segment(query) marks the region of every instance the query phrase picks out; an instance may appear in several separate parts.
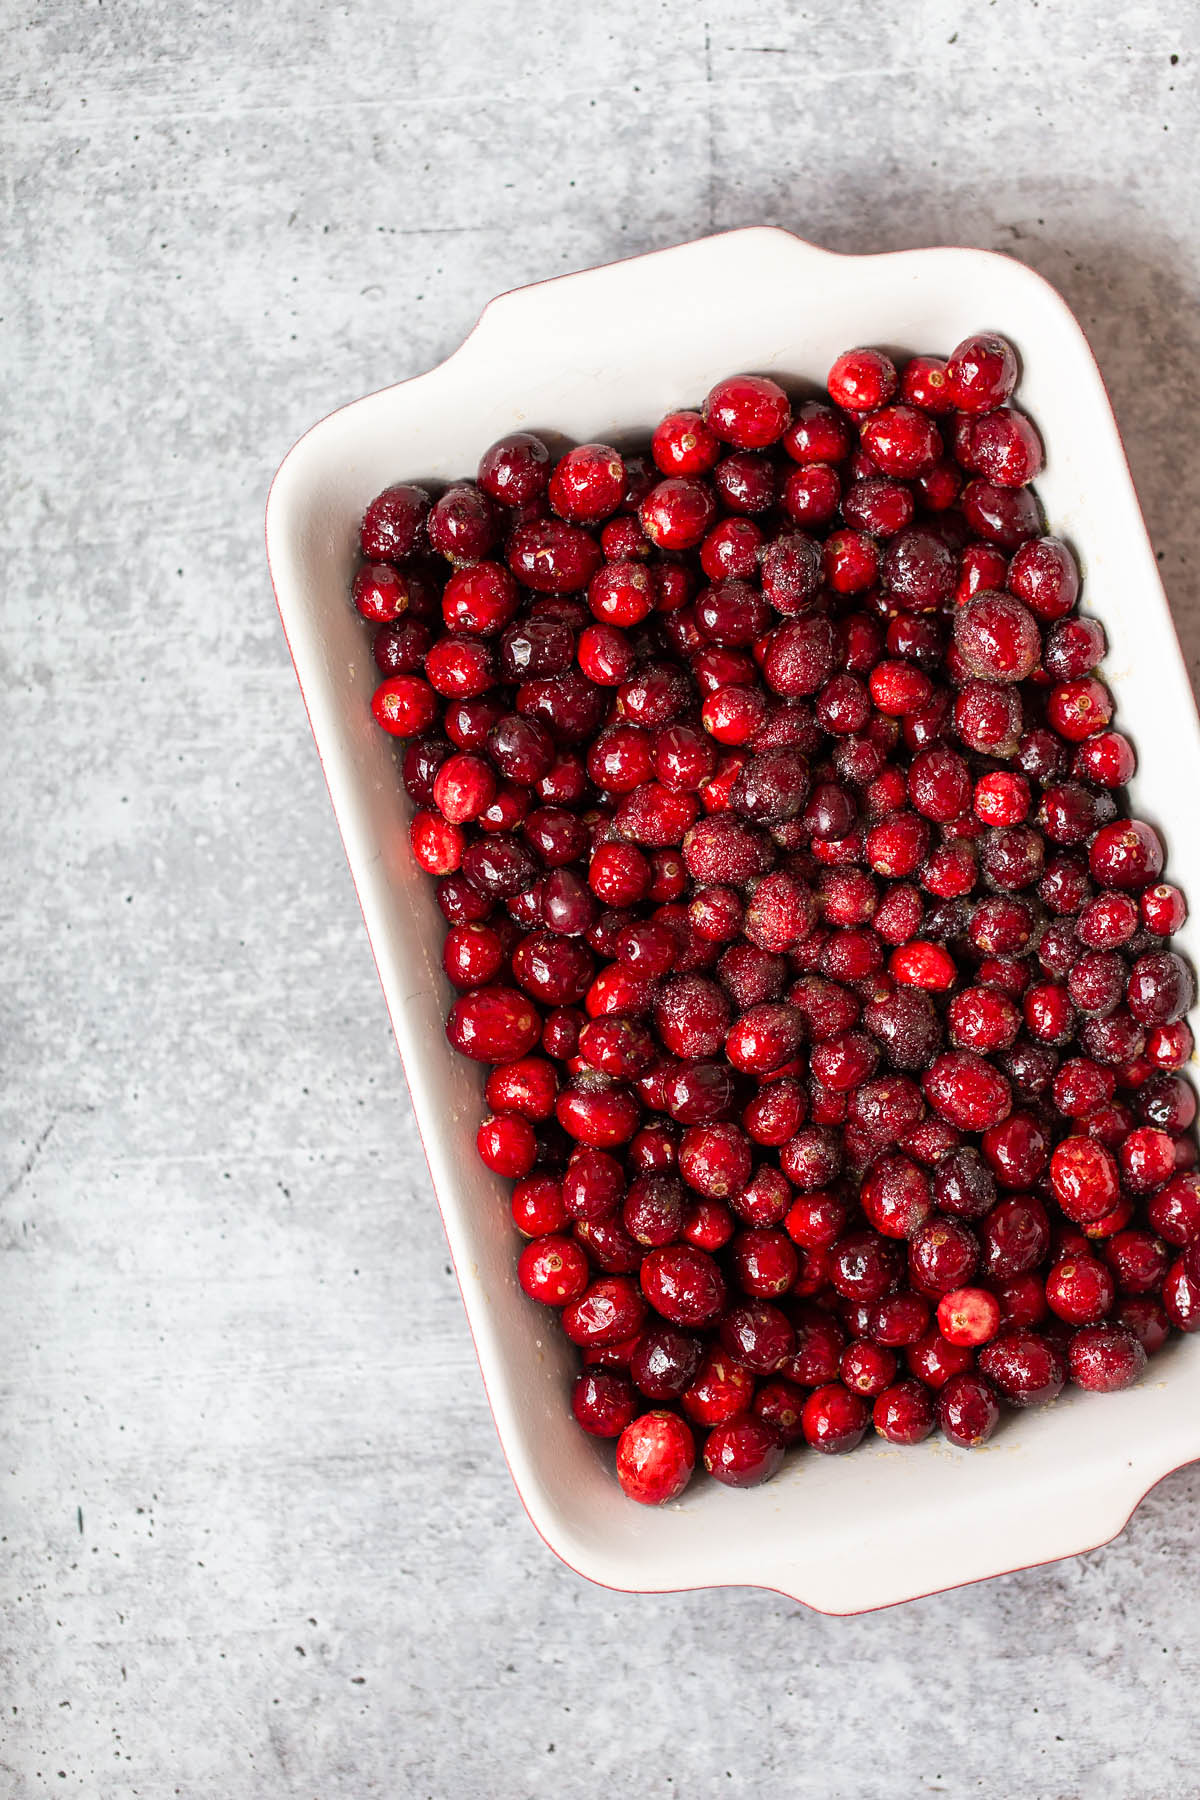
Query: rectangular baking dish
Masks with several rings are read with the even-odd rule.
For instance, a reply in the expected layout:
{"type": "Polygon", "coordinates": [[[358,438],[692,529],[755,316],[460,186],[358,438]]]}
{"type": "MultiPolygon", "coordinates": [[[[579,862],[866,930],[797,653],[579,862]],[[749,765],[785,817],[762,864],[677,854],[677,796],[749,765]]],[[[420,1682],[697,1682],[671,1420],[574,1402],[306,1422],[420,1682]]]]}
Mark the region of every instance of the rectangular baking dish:
{"type": "Polygon", "coordinates": [[[451,991],[439,967],[443,920],[407,848],[408,809],[391,741],[376,728],[367,705],[376,680],[366,631],[347,602],[360,517],[369,498],[392,481],[472,474],[482,448],[512,429],[553,430],[579,442],[646,432],[667,409],[697,403],[718,376],[747,369],[818,386],[836,353],[857,343],[945,353],[972,330],[997,329],[1016,343],[1023,369],[1019,400],[1038,422],[1048,450],[1039,490],[1051,529],[1074,543],[1084,567],[1084,608],[1104,620],[1111,644],[1105,670],[1139,759],[1132,806],[1164,832],[1172,880],[1199,897],[1200,729],[1192,694],[1106,392],[1082,331],[1060,296],[1036,274],[1003,256],[956,247],[857,257],[830,254],[779,229],[750,228],[542,283],[494,299],[463,346],[437,369],[347,405],[313,427],[286,456],[270,490],[265,533],[276,597],[373,949],[501,1443],[529,1518],[555,1554],[590,1579],[624,1590],[665,1591],[738,1583],[778,1590],[824,1612],[852,1613],[1079,1552],[1114,1537],[1151,1484],[1200,1454],[1200,1341],[1177,1341],[1156,1359],[1138,1387],[1110,1397],[1068,1393],[1046,1410],[1009,1416],[987,1448],[960,1453],[936,1437],[909,1451],[872,1441],[844,1459],[796,1453],[769,1485],[740,1493],[699,1478],[676,1505],[648,1510],[624,1500],[611,1473],[611,1450],[578,1432],[566,1402],[574,1355],[550,1318],[519,1292],[506,1185],[478,1163],[472,1139],[482,1112],[482,1072],[451,1053],[442,1030],[451,991]]]}

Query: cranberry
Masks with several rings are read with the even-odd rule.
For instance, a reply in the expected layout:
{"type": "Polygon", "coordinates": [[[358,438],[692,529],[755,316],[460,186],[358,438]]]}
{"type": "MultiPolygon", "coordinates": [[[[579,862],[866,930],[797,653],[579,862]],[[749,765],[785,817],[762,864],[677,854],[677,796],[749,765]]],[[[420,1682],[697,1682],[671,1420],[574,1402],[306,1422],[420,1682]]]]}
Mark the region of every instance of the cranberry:
{"type": "Polygon", "coordinates": [[[1146,1348],[1133,1331],[1120,1324],[1091,1324],[1074,1333],[1068,1349],[1068,1366],[1070,1378],[1075,1385],[1091,1391],[1112,1392],[1132,1385],[1143,1371],[1148,1360],[1146,1348]]]}
{"type": "Polygon", "coordinates": [[[764,1375],[776,1372],[793,1354],[795,1347],[795,1332],[785,1315],[776,1307],[763,1300],[730,1309],[722,1318],[719,1335],[723,1347],[753,1374],[764,1375]]]}
{"type": "Polygon", "coordinates": [[[743,450],[760,450],[777,441],[788,427],[791,417],[790,403],[784,390],[769,378],[750,375],[729,377],[716,384],[706,397],[702,410],[703,421],[719,439],[743,450]]]}
{"type": "Polygon", "coordinates": [[[640,1333],[630,1359],[629,1369],[631,1378],[641,1393],[651,1400],[666,1401],[678,1399],[694,1380],[701,1356],[700,1340],[669,1325],[651,1323],[640,1333]]]}
{"type": "Polygon", "coordinates": [[[979,1357],[980,1371],[1011,1404],[1022,1408],[1042,1404],[1057,1397],[1064,1383],[1065,1371],[1061,1356],[1049,1338],[1030,1330],[1009,1330],[982,1348],[979,1357]]]}
{"type": "Polygon", "coordinates": [[[710,1348],[703,1355],[695,1378],[682,1395],[682,1408],[696,1424],[708,1429],[730,1422],[746,1412],[754,1394],[754,1378],[742,1364],[718,1349],[710,1348]]]}
{"type": "Polygon", "coordinates": [[[875,1399],[872,1415],[873,1428],[887,1441],[898,1445],[911,1446],[923,1441],[934,1429],[936,1418],[934,1402],[927,1388],[920,1381],[905,1379],[887,1388],[875,1399]]]}
{"type": "Polygon", "coordinates": [[[711,1432],[704,1445],[703,1460],[706,1471],[724,1485],[738,1488],[751,1487],[769,1479],[778,1471],[783,1459],[784,1445],[772,1425],[760,1418],[748,1418],[718,1427],[711,1432]]]}
{"type": "Polygon", "coordinates": [[[999,1421],[999,1410],[993,1389],[981,1376],[964,1370],[949,1377],[939,1389],[937,1401],[937,1419],[943,1434],[949,1442],[960,1448],[975,1448],[991,1436],[999,1421]]]}
{"type": "Polygon", "coordinates": [[[979,593],[956,611],[954,622],[955,643],[966,667],[972,675],[983,680],[1010,683],[1025,680],[1037,665],[1041,651],[1041,638],[1034,616],[1022,602],[1005,593],[979,593]]]}
{"type": "Polygon", "coordinates": [[[936,1059],[924,1076],[922,1085],[929,1102],[944,1119],[963,1130],[982,1131],[1006,1118],[1012,1107],[1011,1087],[1008,1081],[979,1055],[969,1050],[946,1051],[936,1059]]]}
{"type": "Polygon", "coordinates": [[[385,490],[373,500],[366,510],[361,524],[360,541],[363,557],[370,563],[405,562],[423,548],[427,540],[427,522],[430,509],[430,497],[424,488],[409,484],[399,484],[385,490]]]}
{"type": "Polygon", "coordinates": [[[995,334],[979,334],[965,340],[954,350],[945,367],[945,380],[951,402],[962,412],[973,414],[988,413],[1005,403],[1016,385],[1018,369],[1015,353],[1007,341],[995,334]]]}
{"type": "Polygon", "coordinates": [[[1089,864],[1093,878],[1106,887],[1122,889],[1140,888],[1146,884],[1155,882],[1161,873],[1164,859],[1161,843],[1152,827],[1138,820],[1123,820],[1101,827],[1089,848],[1089,864]]]}
{"type": "Polygon", "coordinates": [[[1001,1307],[995,1296],[987,1290],[979,1287],[962,1287],[943,1294],[938,1303],[937,1312],[938,1329],[949,1344],[976,1347],[990,1341],[996,1334],[1001,1324],[1001,1307]]]}
{"type": "Polygon", "coordinates": [[[550,455],[545,445],[539,438],[527,433],[515,433],[497,441],[482,456],[477,473],[477,485],[491,499],[511,508],[525,507],[536,501],[545,491],[550,475],[550,455]]]}
{"type": "Polygon", "coordinates": [[[630,1498],[646,1505],[660,1505],[676,1499],[688,1484],[695,1466],[695,1443],[688,1425],[675,1414],[662,1410],[641,1415],[624,1428],[618,1441],[616,1463],[617,1476],[623,1492],[630,1498]]]}
{"type": "Polygon", "coordinates": [[[619,1437],[635,1416],[638,1403],[631,1384],[623,1375],[604,1369],[588,1369],[577,1378],[572,1389],[572,1409],[577,1422],[588,1435],[603,1437],[619,1437]]]}
{"type": "Polygon", "coordinates": [[[802,1425],[805,1439],[812,1448],[826,1454],[842,1454],[853,1450],[861,1441],[866,1432],[871,1415],[863,1399],[838,1382],[832,1382],[811,1392],[804,1404],[802,1415],[802,1425]]]}

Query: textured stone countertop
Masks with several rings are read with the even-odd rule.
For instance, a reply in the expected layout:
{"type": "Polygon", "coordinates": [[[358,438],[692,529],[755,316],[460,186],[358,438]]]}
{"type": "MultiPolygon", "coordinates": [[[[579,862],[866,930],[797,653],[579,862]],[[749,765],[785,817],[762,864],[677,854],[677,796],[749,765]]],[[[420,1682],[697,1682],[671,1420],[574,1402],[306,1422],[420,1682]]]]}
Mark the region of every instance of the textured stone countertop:
{"type": "Polygon", "coordinates": [[[597,1590],[557,1564],[526,1523],[496,1443],[350,881],[270,596],[260,530],[268,477],[294,436],[333,405],[434,364],[459,342],[488,296],[524,281],[742,223],[779,222],[831,247],[858,251],[956,241],[1004,250],[1047,274],[1078,310],[1106,373],[1192,669],[1200,660],[1198,10],[1154,0],[966,0],[642,5],[244,5],[5,3],[2,8],[5,817],[0,1356],[3,1430],[0,1794],[190,1800],[524,1800],[605,1795],[901,1800],[928,1793],[1038,1800],[1191,1800],[1195,1795],[1200,1469],[1163,1481],[1114,1545],[1075,1560],[849,1621],[820,1617],[771,1594],[742,1590],[645,1599],[597,1590]]]}

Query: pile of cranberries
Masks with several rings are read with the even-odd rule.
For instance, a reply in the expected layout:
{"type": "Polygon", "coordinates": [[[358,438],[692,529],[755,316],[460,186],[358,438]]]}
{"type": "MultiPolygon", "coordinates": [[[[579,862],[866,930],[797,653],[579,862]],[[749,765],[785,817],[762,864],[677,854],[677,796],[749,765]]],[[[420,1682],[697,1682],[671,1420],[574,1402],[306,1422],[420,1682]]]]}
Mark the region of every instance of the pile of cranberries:
{"type": "Polygon", "coordinates": [[[1200,1329],[1200,1189],[1190,1084],[1192,972],[1169,945],[1186,912],[1154,830],[1122,809],[1134,757],[1100,677],[1104,627],[1078,612],[1079,570],[1030,489],[1043,461],[1038,431],[1012,404],[1017,358],[1003,338],[980,334],[943,360],[851,349],[829,371],[827,395],[795,401],[772,379],[735,375],[657,425],[645,457],[585,443],[555,460],[539,437],[518,432],[486,450],[473,483],[389,487],[365,511],[353,600],[375,629],[376,721],[404,743],[413,856],[438,881],[453,1047],[490,1066],[478,1153],[512,1188],[523,1291],[557,1312],[582,1361],[571,1404],[582,1429],[614,1440],[621,1488],[648,1505],[676,1498],[696,1465],[732,1487],[768,1479],[791,1444],[844,1453],[873,1429],[892,1444],[984,1442],[1002,1409],[1051,1401],[1067,1382],[1102,1392],[1130,1385],[1172,1332],[1200,1329]]]}

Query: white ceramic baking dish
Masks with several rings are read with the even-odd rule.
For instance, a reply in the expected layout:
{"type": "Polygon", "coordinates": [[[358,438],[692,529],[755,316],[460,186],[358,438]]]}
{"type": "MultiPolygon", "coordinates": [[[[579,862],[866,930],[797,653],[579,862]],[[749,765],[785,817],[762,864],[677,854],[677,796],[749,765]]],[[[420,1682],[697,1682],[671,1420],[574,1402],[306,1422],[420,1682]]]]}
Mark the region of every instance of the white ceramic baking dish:
{"type": "Polygon", "coordinates": [[[442,1031],[450,990],[439,968],[443,925],[428,881],[411,861],[394,745],[375,726],[367,704],[376,679],[366,631],[346,600],[365,503],[389,482],[470,474],[488,443],[514,428],[549,429],[581,441],[644,431],[672,406],[697,404],[716,377],[740,370],[769,371],[794,384],[819,383],[837,352],[859,342],[944,353],[974,329],[1000,330],[1018,346],[1023,369],[1019,400],[1038,422],[1049,452],[1039,487],[1051,527],[1075,543],[1085,568],[1085,607],[1103,619],[1111,639],[1106,671],[1140,758],[1133,806],[1165,832],[1171,877],[1200,898],[1200,736],[1193,699],[1107,396],[1083,333],[1059,295],[1033,272],[1002,256],[953,247],[858,258],[827,253],[777,229],[746,229],[532,286],[494,299],[463,346],[437,369],[346,406],[308,431],[279,467],[267,506],[267,548],[277,600],[372,944],[501,1442],[528,1515],[549,1546],[575,1570],[617,1589],[655,1591],[738,1583],[778,1590],[825,1612],[855,1612],[1079,1552],[1114,1537],[1153,1482],[1200,1454],[1200,1341],[1178,1341],[1156,1360],[1139,1387],[1114,1396],[1067,1395],[1045,1411],[1010,1415],[988,1448],[963,1454],[936,1437],[912,1450],[871,1442],[843,1459],[796,1452],[769,1485],[739,1493],[698,1478],[679,1503],[654,1511],[625,1501],[614,1482],[611,1449],[580,1434],[566,1404],[573,1356],[551,1317],[520,1294],[506,1189],[473,1155],[483,1074],[451,1053],[442,1031]]]}

